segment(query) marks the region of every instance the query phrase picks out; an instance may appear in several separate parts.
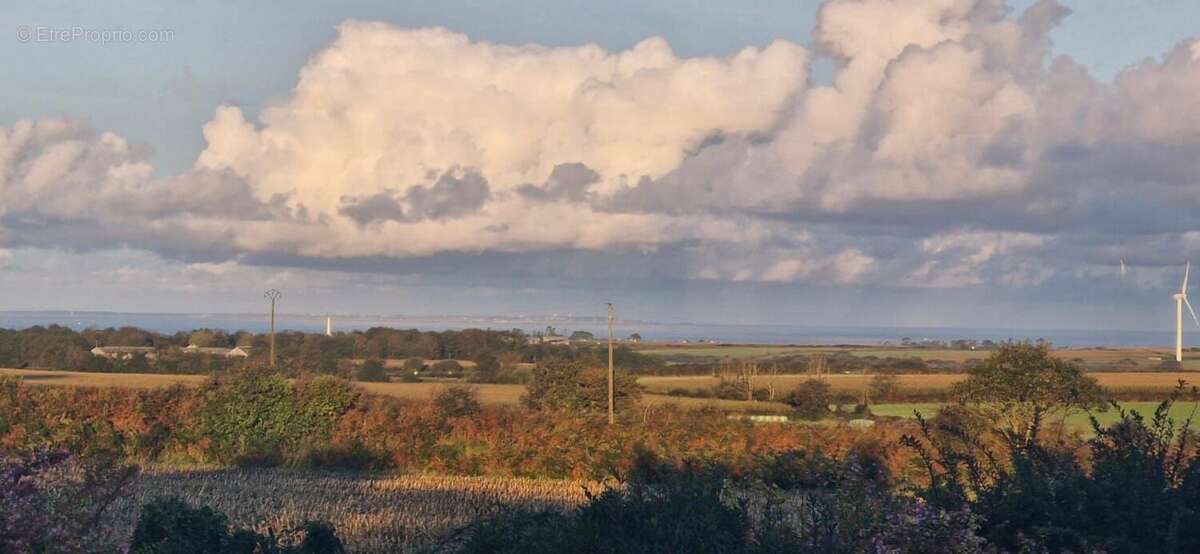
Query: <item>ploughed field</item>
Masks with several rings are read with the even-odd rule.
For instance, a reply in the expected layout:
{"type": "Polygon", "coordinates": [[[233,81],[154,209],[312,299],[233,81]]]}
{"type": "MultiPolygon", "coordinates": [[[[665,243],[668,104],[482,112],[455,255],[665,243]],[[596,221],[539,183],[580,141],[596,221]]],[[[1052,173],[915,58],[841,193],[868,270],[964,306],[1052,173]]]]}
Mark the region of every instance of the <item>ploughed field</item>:
{"type": "Polygon", "coordinates": [[[133,493],[118,499],[112,508],[124,532],[131,534],[141,505],[158,497],[177,497],[194,505],[206,505],[224,512],[235,525],[279,535],[307,520],[320,519],[333,523],[349,552],[385,553],[435,549],[445,534],[480,518],[498,515],[514,508],[572,508],[586,501],[585,488],[597,489],[596,485],[574,481],[507,478],[423,476],[373,476],[273,469],[160,470],[151,468],[136,477],[133,493]]]}

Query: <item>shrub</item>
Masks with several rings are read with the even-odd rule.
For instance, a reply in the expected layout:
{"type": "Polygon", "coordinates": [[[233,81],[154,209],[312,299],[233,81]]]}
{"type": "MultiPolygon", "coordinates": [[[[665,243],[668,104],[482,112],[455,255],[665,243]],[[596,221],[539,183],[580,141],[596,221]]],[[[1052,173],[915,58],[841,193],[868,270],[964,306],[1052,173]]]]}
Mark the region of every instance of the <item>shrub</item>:
{"type": "Polygon", "coordinates": [[[1018,441],[1011,440],[1010,422],[988,419],[988,433],[1004,438],[992,444],[960,428],[935,428],[920,418],[921,435],[904,437],[903,442],[919,455],[929,484],[917,492],[931,505],[949,511],[967,509],[979,515],[980,535],[1000,551],[1147,552],[1184,552],[1200,550],[1200,516],[1193,507],[1200,501],[1200,461],[1190,440],[1190,419],[1178,428],[1168,415],[1173,399],[1159,405],[1149,422],[1140,413],[1118,409],[1119,421],[1104,429],[1093,419],[1094,438],[1088,441],[1091,470],[1087,471],[1071,445],[1043,444],[1038,421],[1016,422],[1031,433],[1018,441]]]}
{"type": "Polygon", "coordinates": [[[300,380],[294,387],[298,414],[303,418],[302,424],[308,437],[323,439],[328,437],[335,422],[343,414],[356,402],[360,394],[348,381],[330,376],[320,376],[312,379],[300,380]]]}
{"type": "Polygon", "coordinates": [[[442,417],[465,417],[475,415],[481,411],[481,406],[478,397],[478,390],[474,387],[456,385],[458,386],[445,386],[436,391],[433,397],[433,401],[442,417]]]}
{"type": "Polygon", "coordinates": [[[387,382],[388,378],[387,373],[382,362],[377,359],[368,359],[358,366],[355,372],[355,379],[359,381],[368,382],[387,382]]]}
{"type": "Polygon", "coordinates": [[[289,455],[298,453],[301,445],[328,437],[334,423],[355,401],[357,394],[345,381],[329,376],[299,382],[295,387],[281,376],[259,367],[226,378],[212,381],[206,386],[200,416],[200,431],[209,441],[205,452],[214,461],[225,463],[252,464],[273,464],[285,461],[289,455]]]}
{"type": "Polygon", "coordinates": [[[795,408],[797,416],[803,419],[818,420],[829,415],[829,405],[832,399],[829,385],[824,381],[817,379],[808,379],[798,385],[785,401],[795,408]]]}
{"type": "Polygon", "coordinates": [[[204,402],[201,412],[201,435],[210,439],[206,454],[213,460],[224,463],[254,461],[266,461],[275,457],[287,443],[296,441],[298,429],[293,425],[297,418],[291,385],[281,376],[258,367],[224,379],[215,379],[206,384],[204,402]]]}
{"type": "Polygon", "coordinates": [[[481,519],[460,530],[456,535],[445,538],[435,551],[451,551],[466,554],[524,554],[530,552],[537,552],[549,554],[571,552],[569,531],[574,520],[569,514],[547,509],[516,509],[499,515],[481,519]]]}
{"type": "Polygon", "coordinates": [[[624,486],[610,487],[598,494],[588,494],[589,502],[570,515],[548,510],[535,511],[523,510],[510,515],[487,519],[467,527],[459,552],[481,553],[488,552],[518,553],[529,552],[557,553],[588,552],[593,553],[708,552],[747,552],[750,538],[750,520],[745,511],[722,500],[726,475],[714,466],[688,465],[682,470],[664,467],[645,471],[624,486]]]}
{"type": "Polygon", "coordinates": [[[0,552],[45,552],[78,553],[118,550],[114,540],[118,534],[107,508],[112,501],[126,492],[126,487],[136,472],[136,468],[115,463],[110,459],[82,460],[63,451],[42,451],[24,456],[0,456],[0,552]]]}
{"type": "Polygon", "coordinates": [[[194,507],[178,499],[159,499],[144,505],[138,520],[131,540],[130,549],[131,554],[219,553],[225,551],[230,542],[228,518],[222,513],[206,506],[194,507]]]}
{"type": "Polygon", "coordinates": [[[263,535],[247,529],[230,528],[227,516],[219,511],[206,506],[193,506],[176,498],[163,498],[144,505],[133,534],[129,548],[130,554],[343,554],[345,550],[332,525],[325,522],[307,521],[288,533],[299,536],[298,545],[293,547],[282,545],[274,534],[263,535]]]}
{"type": "Polygon", "coordinates": [[[454,360],[440,360],[431,365],[427,372],[435,375],[444,376],[456,376],[461,374],[463,370],[462,364],[454,360]]]}
{"type": "Polygon", "coordinates": [[[417,383],[422,382],[419,376],[413,373],[405,371],[401,376],[400,381],[404,383],[417,383]]]}
{"type": "Polygon", "coordinates": [[[492,383],[496,382],[500,372],[500,363],[496,356],[490,351],[485,350],[476,354],[472,360],[476,365],[469,374],[470,381],[482,383],[492,383]]]}
{"type": "Polygon", "coordinates": [[[410,374],[424,369],[425,365],[424,359],[417,357],[411,357],[405,359],[403,362],[402,367],[406,372],[410,374]]]}
{"type": "Polygon", "coordinates": [[[712,396],[716,398],[730,400],[745,400],[745,390],[741,385],[734,381],[723,379],[712,387],[712,396]]]}
{"type": "Polygon", "coordinates": [[[723,501],[722,496],[726,482],[722,472],[708,467],[685,466],[680,472],[659,472],[655,481],[630,483],[627,487],[606,489],[587,504],[577,514],[572,537],[572,552],[691,552],[695,553],[744,551],[750,539],[750,519],[745,511],[723,501]]]}

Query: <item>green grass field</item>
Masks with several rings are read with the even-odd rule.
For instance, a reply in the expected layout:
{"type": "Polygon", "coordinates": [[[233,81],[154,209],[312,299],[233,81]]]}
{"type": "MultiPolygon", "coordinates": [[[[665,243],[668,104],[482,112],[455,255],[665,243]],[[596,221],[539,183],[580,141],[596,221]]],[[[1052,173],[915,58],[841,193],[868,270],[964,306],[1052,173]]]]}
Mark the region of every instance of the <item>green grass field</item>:
{"type": "MultiPolygon", "coordinates": [[[[874,415],[907,418],[915,418],[914,411],[920,412],[922,416],[929,417],[935,416],[943,404],[927,403],[908,403],[904,404],[881,404],[871,406],[871,410],[874,415]]],[[[1178,425],[1183,423],[1192,413],[1200,408],[1200,402],[1176,402],[1171,408],[1169,415],[1178,425]]],[[[1088,412],[1076,411],[1067,416],[1067,426],[1084,431],[1091,431],[1091,426],[1088,412]]],[[[1159,403],[1155,402],[1122,402],[1121,406],[1127,410],[1139,412],[1148,419],[1152,416],[1159,403]]],[[[1100,424],[1107,425],[1114,423],[1118,418],[1116,410],[1110,409],[1102,412],[1093,412],[1100,424]]]]}

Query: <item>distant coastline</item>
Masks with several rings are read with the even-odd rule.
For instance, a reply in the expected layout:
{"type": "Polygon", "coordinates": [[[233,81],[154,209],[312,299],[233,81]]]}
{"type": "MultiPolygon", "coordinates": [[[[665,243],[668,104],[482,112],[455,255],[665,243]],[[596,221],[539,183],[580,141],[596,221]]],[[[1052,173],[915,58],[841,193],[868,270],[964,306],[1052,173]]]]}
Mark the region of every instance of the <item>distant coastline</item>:
{"type": "MultiPolygon", "coordinates": [[[[914,341],[991,340],[1047,340],[1060,347],[1165,347],[1173,340],[1172,333],[1163,331],[1117,330],[1028,329],[865,326],[812,326],[804,325],[677,323],[634,320],[618,320],[616,335],[623,337],[636,332],[649,341],[714,341],[723,343],[816,345],[845,344],[871,345],[896,344],[906,337],[914,341]]],[[[429,330],[453,330],[467,328],[520,329],[528,333],[539,332],[552,325],[559,333],[580,330],[603,335],[606,331],[604,318],[549,314],[494,316],[457,316],[330,314],[283,314],[278,315],[279,329],[323,333],[327,315],[332,315],[334,331],[364,330],[375,326],[429,330]]],[[[131,326],[166,333],[204,328],[261,332],[269,327],[264,314],[141,313],[55,310],[51,311],[0,311],[0,328],[18,328],[55,324],[77,329],[131,326]]]]}

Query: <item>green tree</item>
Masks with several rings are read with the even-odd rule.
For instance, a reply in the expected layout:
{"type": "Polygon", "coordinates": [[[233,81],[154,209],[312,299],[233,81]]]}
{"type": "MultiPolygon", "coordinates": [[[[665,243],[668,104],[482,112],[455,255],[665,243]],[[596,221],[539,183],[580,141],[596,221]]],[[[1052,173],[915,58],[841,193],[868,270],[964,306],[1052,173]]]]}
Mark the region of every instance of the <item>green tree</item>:
{"type": "Polygon", "coordinates": [[[830,386],[821,379],[809,379],[801,383],[797,387],[785,401],[795,409],[797,416],[803,419],[814,420],[822,419],[829,415],[829,407],[832,397],[830,386]]]}
{"type": "Polygon", "coordinates": [[[489,350],[483,350],[476,354],[472,360],[475,364],[474,368],[470,373],[470,380],[475,382],[484,383],[493,383],[497,380],[500,370],[500,364],[498,358],[489,350]]]}
{"type": "MultiPolygon", "coordinates": [[[[557,409],[602,412],[608,411],[608,385],[606,369],[591,369],[579,361],[560,358],[553,358],[539,363],[533,369],[526,393],[522,398],[523,405],[535,409],[557,409]]],[[[641,392],[634,376],[629,373],[617,370],[615,378],[614,395],[617,410],[621,410],[635,403],[640,397],[641,392]]]]}
{"type": "Polygon", "coordinates": [[[998,429],[1012,445],[1030,445],[1034,443],[1047,417],[1053,414],[1065,416],[1070,409],[1101,408],[1105,406],[1104,390],[1077,365],[1052,355],[1048,344],[1010,343],[999,348],[980,364],[970,369],[966,380],[955,386],[953,394],[960,402],[972,405],[997,423],[998,429]]]}
{"type": "Polygon", "coordinates": [[[388,382],[388,377],[383,364],[379,359],[368,359],[358,366],[355,373],[355,379],[359,381],[368,382],[388,382]]]}
{"type": "Polygon", "coordinates": [[[457,360],[439,360],[430,366],[429,371],[432,373],[444,376],[456,376],[462,373],[463,369],[462,365],[457,360]]]}

